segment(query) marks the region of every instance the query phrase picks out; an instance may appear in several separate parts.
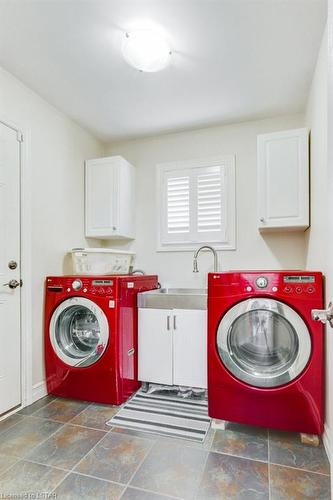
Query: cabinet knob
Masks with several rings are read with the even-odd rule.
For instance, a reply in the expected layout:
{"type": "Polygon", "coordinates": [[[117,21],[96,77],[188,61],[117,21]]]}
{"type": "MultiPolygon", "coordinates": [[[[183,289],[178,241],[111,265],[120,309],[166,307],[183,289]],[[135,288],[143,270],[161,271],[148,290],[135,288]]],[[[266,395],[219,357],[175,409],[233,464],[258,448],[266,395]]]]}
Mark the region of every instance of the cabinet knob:
{"type": "Polygon", "coordinates": [[[266,222],[265,221],[264,217],[260,217],[260,222],[262,223],[266,222]]]}
{"type": "Polygon", "coordinates": [[[116,226],[113,226],[112,230],[113,228],[113,231],[116,231],[117,227],[116,229],[116,226]]]}

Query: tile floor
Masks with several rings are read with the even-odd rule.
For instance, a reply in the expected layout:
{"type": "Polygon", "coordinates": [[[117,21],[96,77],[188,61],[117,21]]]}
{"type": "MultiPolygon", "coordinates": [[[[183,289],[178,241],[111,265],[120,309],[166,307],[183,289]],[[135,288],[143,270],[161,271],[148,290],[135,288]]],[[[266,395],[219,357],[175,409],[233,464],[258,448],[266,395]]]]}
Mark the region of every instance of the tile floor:
{"type": "Polygon", "coordinates": [[[51,493],[48,498],[71,499],[86,499],[159,500],[170,498],[207,500],[258,499],[282,500],[303,499],[330,500],[329,464],[322,445],[318,448],[302,445],[298,435],[261,429],[229,423],[225,431],[210,431],[205,443],[201,444],[108,427],[106,423],[118,409],[114,407],[91,404],[48,396],[0,423],[0,498],[13,494],[21,495],[28,492],[51,493]]]}

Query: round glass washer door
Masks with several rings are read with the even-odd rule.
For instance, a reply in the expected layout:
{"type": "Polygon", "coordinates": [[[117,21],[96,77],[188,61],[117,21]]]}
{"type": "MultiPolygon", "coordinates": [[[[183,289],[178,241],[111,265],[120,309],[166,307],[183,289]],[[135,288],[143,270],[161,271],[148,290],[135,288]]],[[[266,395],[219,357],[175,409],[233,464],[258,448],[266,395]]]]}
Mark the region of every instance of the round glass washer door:
{"type": "Polygon", "coordinates": [[[107,318],[102,309],[93,302],[88,299],[81,297],[73,297],[62,302],[56,309],[53,314],[51,319],[49,333],[52,346],[56,354],[62,361],[68,365],[78,367],[87,367],[97,362],[101,357],[106,349],[109,337],[109,330],[107,318]]]}
{"type": "Polygon", "coordinates": [[[237,304],[228,311],[221,320],[217,332],[217,346],[220,359],[228,370],[238,379],[252,386],[269,388],[276,387],[291,382],[303,371],[311,356],[311,338],[307,327],[303,320],[292,308],[281,302],[270,299],[260,298],[256,299],[249,299],[237,304]]]}

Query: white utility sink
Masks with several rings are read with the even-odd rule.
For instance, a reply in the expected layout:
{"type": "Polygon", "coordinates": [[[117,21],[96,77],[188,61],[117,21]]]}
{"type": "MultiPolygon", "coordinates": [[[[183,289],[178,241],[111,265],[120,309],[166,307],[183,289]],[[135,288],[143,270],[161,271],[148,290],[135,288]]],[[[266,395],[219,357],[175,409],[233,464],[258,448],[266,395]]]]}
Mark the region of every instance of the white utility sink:
{"type": "Polygon", "coordinates": [[[138,307],[141,308],[166,309],[192,309],[207,310],[207,289],[179,288],[161,288],[137,294],[138,296],[138,307]]]}

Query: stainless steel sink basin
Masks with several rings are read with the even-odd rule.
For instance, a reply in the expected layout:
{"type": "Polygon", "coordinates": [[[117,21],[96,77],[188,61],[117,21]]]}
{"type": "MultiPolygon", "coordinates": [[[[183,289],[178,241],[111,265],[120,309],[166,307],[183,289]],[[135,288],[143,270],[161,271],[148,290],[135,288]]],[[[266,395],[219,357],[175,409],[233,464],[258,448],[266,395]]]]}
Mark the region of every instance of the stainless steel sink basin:
{"type": "Polygon", "coordinates": [[[203,310],[207,309],[207,289],[176,288],[163,288],[144,292],[138,294],[138,307],[141,308],[168,309],[196,309],[203,310]]]}

